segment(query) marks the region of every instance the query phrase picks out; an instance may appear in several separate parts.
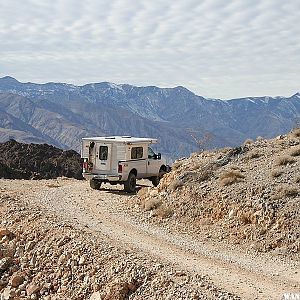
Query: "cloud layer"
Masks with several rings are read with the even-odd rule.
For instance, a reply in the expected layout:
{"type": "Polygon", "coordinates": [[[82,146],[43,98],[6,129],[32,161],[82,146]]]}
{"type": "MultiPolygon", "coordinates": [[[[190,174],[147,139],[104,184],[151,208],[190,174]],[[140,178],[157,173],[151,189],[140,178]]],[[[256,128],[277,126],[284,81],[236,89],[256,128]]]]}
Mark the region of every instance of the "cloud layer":
{"type": "Polygon", "coordinates": [[[108,81],[141,85],[175,86],[182,85],[199,94],[210,97],[230,98],[251,95],[288,95],[300,90],[300,27],[297,23],[300,18],[300,1],[290,0],[227,0],[187,0],[183,1],[173,0],[134,1],[130,0],[51,0],[0,1],[0,75],[11,75],[22,81],[33,81],[37,82],[58,81],[80,84],[91,82],[108,81]]]}

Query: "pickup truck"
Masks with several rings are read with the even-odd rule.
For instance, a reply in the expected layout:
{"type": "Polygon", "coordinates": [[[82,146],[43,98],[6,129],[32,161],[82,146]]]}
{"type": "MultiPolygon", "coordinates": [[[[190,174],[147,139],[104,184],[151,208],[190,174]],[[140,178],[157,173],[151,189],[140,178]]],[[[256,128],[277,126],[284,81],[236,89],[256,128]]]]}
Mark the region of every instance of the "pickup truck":
{"type": "Polygon", "coordinates": [[[100,189],[102,182],[108,182],[111,184],[124,184],[124,190],[132,194],[136,189],[136,179],[148,178],[154,186],[158,185],[161,178],[165,173],[170,171],[170,167],[166,164],[166,160],[162,157],[160,153],[155,153],[149,145],[157,143],[157,139],[147,138],[142,138],[127,136],[109,136],[107,137],[91,137],[82,139],[81,156],[83,160],[83,177],[89,180],[91,188],[96,189],[100,189]]]}

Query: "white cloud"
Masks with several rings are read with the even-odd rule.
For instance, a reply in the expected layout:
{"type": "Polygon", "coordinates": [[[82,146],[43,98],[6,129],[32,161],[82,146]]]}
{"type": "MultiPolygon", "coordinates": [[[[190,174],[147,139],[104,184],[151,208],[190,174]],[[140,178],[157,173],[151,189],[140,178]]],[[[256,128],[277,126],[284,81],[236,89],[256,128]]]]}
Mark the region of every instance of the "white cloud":
{"type": "Polygon", "coordinates": [[[51,0],[0,1],[0,75],[10,75],[24,81],[61,81],[82,84],[93,81],[108,81],[141,85],[149,85],[168,86],[183,85],[204,96],[227,98],[254,95],[288,95],[300,89],[300,39],[300,27],[296,25],[300,16],[300,1],[290,0],[243,0],[239,1],[207,0],[200,1],[192,0],[178,1],[164,0],[142,1],[122,0],[51,0]]]}

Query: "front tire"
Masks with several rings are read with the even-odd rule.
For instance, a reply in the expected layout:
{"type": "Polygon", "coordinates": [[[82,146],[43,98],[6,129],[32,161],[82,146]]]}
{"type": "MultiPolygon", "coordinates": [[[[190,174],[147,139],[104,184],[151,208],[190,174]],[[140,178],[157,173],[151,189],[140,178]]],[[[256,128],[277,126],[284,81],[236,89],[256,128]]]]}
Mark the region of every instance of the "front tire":
{"type": "Polygon", "coordinates": [[[160,181],[160,177],[158,176],[153,176],[155,177],[151,177],[151,179],[150,179],[154,187],[157,187],[160,181]]]}
{"type": "Polygon", "coordinates": [[[99,190],[101,185],[101,181],[99,181],[91,179],[90,182],[90,186],[92,189],[99,190]]]}
{"type": "Polygon", "coordinates": [[[124,183],[124,190],[129,193],[134,193],[136,190],[136,175],[133,173],[129,173],[128,178],[124,183]]]}
{"type": "Polygon", "coordinates": [[[164,174],[166,174],[166,171],[165,170],[161,168],[159,171],[159,175],[157,176],[151,177],[151,181],[154,187],[157,187],[160,181],[164,174]]]}

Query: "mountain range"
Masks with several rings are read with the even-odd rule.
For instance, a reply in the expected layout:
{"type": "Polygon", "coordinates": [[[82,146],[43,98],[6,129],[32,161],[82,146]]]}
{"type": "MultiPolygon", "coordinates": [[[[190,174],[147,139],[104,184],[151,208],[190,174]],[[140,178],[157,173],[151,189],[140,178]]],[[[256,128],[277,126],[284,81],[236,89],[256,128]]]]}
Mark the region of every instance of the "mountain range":
{"type": "Polygon", "coordinates": [[[48,143],[64,149],[74,149],[79,151],[81,138],[87,136],[118,135],[149,136],[160,140],[158,150],[170,157],[174,158],[187,155],[202,148],[210,148],[239,145],[248,138],[254,139],[259,136],[270,138],[287,132],[300,123],[300,92],[290,97],[251,97],[228,100],[208,99],[197,95],[182,86],[171,88],[160,88],[155,86],[139,87],[126,84],[115,84],[107,82],[95,83],[78,86],[62,83],[48,83],[44,84],[22,83],[11,77],[7,76],[0,79],[0,141],[4,142],[9,139],[15,139],[22,142],[48,143]]]}

